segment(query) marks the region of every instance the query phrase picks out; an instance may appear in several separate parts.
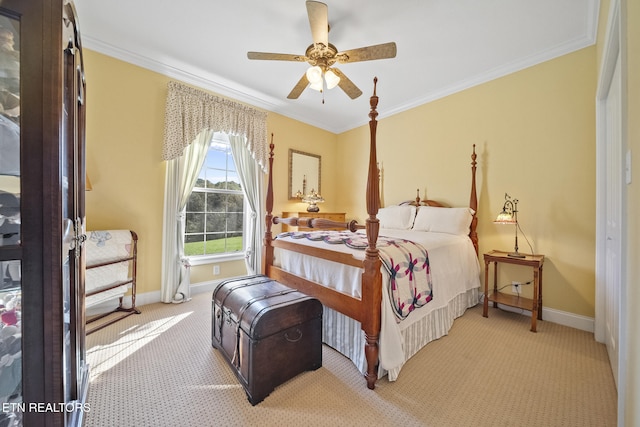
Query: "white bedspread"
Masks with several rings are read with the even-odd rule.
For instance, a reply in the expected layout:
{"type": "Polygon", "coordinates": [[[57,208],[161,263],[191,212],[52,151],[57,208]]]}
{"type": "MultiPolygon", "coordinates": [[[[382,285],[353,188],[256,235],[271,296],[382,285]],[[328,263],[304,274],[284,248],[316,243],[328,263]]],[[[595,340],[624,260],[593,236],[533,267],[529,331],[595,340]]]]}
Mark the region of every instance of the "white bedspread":
{"type": "MultiPolygon", "coordinates": [[[[447,333],[455,317],[461,315],[467,307],[477,303],[477,291],[480,286],[480,267],[474,247],[468,237],[442,233],[381,229],[379,235],[412,240],[424,246],[428,250],[433,286],[433,300],[424,306],[414,311],[402,322],[397,322],[386,290],[389,276],[382,267],[383,281],[382,324],[379,342],[379,358],[381,373],[389,372],[389,380],[395,380],[402,366],[422,345],[447,333]],[[439,325],[431,332],[415,332],[424,328],[425,322],[430,318],[438,318],[439,325]],[[412,338],[413,343],[404,343],[408,334],[412,336],[416,334],[430,335],[412,338]]],[[[361,298],[361,269],[276,248],[274,264],[292,273],[326,285],[347,294],[361,298]]],[[[335,245],[304,239],[283,238],[296,243],[340,251],[353,254],[356,259],[364,259],[364,251],[350,248],[344,245],[335,245]]],[[[342,342],[331,344],[352,359],[362,371],[364,366],[358,345],[362,346],[362,337],[358,338],[359,343],[353,343],[355,349],[346,351],[358,354],[347,354],[341,347],[351,347],[350,343],[344,342],[343,331],[339,331],[337,340],[342,342]]],[[[342,324],[351,323],[347,320],[341,319],[330,323],[342,324]]],[[[361,333],[352,331],[349,335],[361,335],[361,333]]],[[[349,329],[354,329],[354,325],[344,326],[349,329]]],[[[334,334],[328,331],[325,336],[334,334]]]]}

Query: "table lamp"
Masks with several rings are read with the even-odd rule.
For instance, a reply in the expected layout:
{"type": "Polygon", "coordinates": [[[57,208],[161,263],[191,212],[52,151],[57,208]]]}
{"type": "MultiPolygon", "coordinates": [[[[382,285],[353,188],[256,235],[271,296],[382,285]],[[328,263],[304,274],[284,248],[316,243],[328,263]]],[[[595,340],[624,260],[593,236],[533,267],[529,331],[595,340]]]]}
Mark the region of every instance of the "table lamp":
{"type": "Polygon", "coordinates": [[[514,252],[507,253],[509,257],[522,258],[527,257],[523,254],[519,253],[518,248],[518,228],[519,228],[517,216],[518,208],[517,210],[518,201],[517,199],[513,199],[505,192],[505,200],[502,211],[503,212],[499,213],[494,223],[499,224],[511,224],[515,225],[515,239],[514,252]]]}

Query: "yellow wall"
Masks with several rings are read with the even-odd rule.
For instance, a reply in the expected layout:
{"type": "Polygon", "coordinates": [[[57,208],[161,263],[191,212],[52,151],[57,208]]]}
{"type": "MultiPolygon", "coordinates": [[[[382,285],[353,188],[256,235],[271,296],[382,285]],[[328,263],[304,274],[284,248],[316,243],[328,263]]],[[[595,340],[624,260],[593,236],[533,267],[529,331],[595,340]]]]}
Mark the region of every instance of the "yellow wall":
{"type": "MultiPolygon", "coordinates": [[[[514,238],[508,229],[490,222],[502,206],[504,191],[520,199],[520,220],[536,251],[548,255],[544,268],[545,306],[591,317],[594,312],[595,144],[594,99],[610,0],[602,0],[597,48],[588,48],[391,117],[385,117],[384,96],[380,98],[379,153],[384,172],[383,197],[387,204],[414,197],[416,188],[429,197],[458,205],[468,202],[469,147],[475,143],[478,149],[479,218],[480,250],[510,249],[514,238]]],[[[160,161],[167,77],[85,50],[85,61],[88,85],[87,127],[87,167],[94,191],[87,193],[87,220],[89,229],[110,228],[132,228],[140,235],[139,293],[159,291],[160,281],[164,164],[160,161]]],[[[276,156],[276,205],[274,212],[305,208],[286,200],[288,147],[322,155],[324,211],[346,211],[349,217],[365,218],[364,193],[369,132],[365,126],[337,136],[275,114],[268,114],[269,132],[275,132],[276,156]]],[[[640,197],[639,174],[635,172],[632,184],[627,186],[628,228],[626,311],[627,336],[625,400],[625,424],[637,425],[640,418],[640,340],[637,336],[640,314],[634,304],[639,301],[640,251],[640,197]]],[[[632,165],[640,165],[640,97],[640,1],[620,0],[623,19],[623,51],[627,89],[626,112],[627,118],[626,141],[632,153],[632,165]]],[[[214,279],[209,265],[191,271],[197,282],[214,279]]],[[[221,266],[221,277],[242,271],[242,260],[221,266]]],[[[528,250],[525,240],[520,239],[520,250],[528,250]]]]}
{"type": "Polygon", "coordinates": [[[314,154],[321,155],[321,189],[325,202],[320,205],[320,211],[333,212],[341,206],[338,204],[339,182],[335,167],[338,153],[336,135],[331,133],[277,114],[270,113],[268,120],[269,133],[275,134],[273,141],[275,146],[274,163],[274,215],[279,215],[284,211],[295,211],[306,210],[307,204],[288,200],[288,149],[293,149],[314,154]]]}
{"type": "Polygon", "coordinates": [[[142,293],[160,290],[161,275],[161,255],[165,168],[161,160],[164,108],[168,78],[85,49],[85,67],[87,83],[87,124],[86,128],[87,172],[94,189],[86,194],[87,230],[104,229],[132,229],[138,233],[138,292],[142,293]]]}
{"type": "MultiPolygon", "coordinates": [[[[378,157],[383,169],[383,196],[387,205],[414,198],[418,188],[422,197],[426,196],[462,207],[469,202],[471,148],[475,143],[478,157],[479,236],[481,253],[492,249],[513,250],[515,227],[493,224],[493,219],[501,210],[506,192],[519,200],[519,221],[535,252],[545,254],[544,275],[544,306],[590,317],[594,317],[595,197],[595,48],[591,47],[527,69],[390,117],[385,117],[384,97],[379,101],[378,157]]],[[[355,193],[345,194],[341,200],[349,212],[358,212],[361,220],[366,216],[364,201],[364,165],[358,165],[352,175],[347,172],[346,159],[359,157],[368,152],[368,128],[362,127],[339,136],[339,144],[344,150],[341,166],[355,193]]],[[[500,277],[501,283],[531,280],[531,271],[516,268],[504,270],[506,274],[500,277]]],[[[520,234],[519,251],[531,252],[526,241],[520,234]]]]}
{"type": "MultiPolygon", "coordinates": [[[[505,191],[520,200],[520,220],[534,251],[547,255],[544,272],[544,306],[593,317],[594,295],[595,153],[594,146],[595,47],[582,50],[391,117],[384,117],[384,99],[381,95],[378,137],[379,157],[384,172],[383,197],[388,204],[415,197],[416,187],[429,196],[458,206],[468,203],[470,145],[477,144],[481,251],[513,248],[513,229],[490,222],[501,209],[505,191]]],[[[132,228],[140,235],[140,260],[139,293],[160,290],[164,164],[160,159],[167,77],[90,51],[86,55],[88,89],[87,126],[87,168],[95,190],[87,194],[87,219],[89,229],[110,228],[132,228]]],[[[346,211],[349,218],[365,219],[364,191],[369,132],[365,126],[338,136],[270,112],[268,119],[268,133],[273,132],[276,148],[274,184],[276,195],[274,214],[306,207],[286,199],[289,147],[322,155],[322,192],[327,202],[320,207],[324,211],[346,211]]],[[[221,268],[222,276],[213,276],[211,266],[193,268],[194,283],[236,274],[238,264],[221,268]]],[[[529,271],[508,271],[503,279],[528,281],[529,271]]],[[[529,251],[526,241],[520,237],[520,250],[529,251]]]]}
{"type": "MultiPolygon", "coordinates": [[[[161,154],[164,131],[164,114],[168,77],[89,50],[85,50],[85,62],[87,85],[87,169],[93,188],[86,196],[87,229],[131,229],[137,232],[139,239],[138,293],[160,291],[165,166],[161,154]]],[[[269,134],[274,133],[275,153],[275,178],[276,196],[274,213],[290,210],[305,209],[307,205],[292,203],[286,198],[288,182],[288,148],[321,155],[323,167],[336,163],[336,135],[270,112],[266,123],[269,134]]],[[[214,276],[211,265],[193,266],[191,275],[192,283],[204,282],[247,273],[242,260],[220,263],[220,276],[214,276]]],[[[329,211],[335,208],[337,181],[335,174],[323,173],[321,185],[327,202],[322,205],[322,210],[329,211]]]]}

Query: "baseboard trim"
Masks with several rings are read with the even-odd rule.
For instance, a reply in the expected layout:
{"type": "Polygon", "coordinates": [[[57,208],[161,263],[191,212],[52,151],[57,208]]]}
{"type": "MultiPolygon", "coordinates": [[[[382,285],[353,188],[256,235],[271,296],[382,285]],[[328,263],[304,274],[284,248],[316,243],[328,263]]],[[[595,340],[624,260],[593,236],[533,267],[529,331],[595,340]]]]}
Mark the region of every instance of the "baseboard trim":
{"type": "MultiPolygon", "coordinates": [[[[559,310],[543,307],[543,321],[547,321],[585,331],[593,333],[595,329],[595,322],[593,318],[559,310]]],[[[531,311],[503,305],[499,304],[499,308],[506,311],[522,314],[524,316],[531,317],[531,311]]]]}
{"type": "MultiPolygon", "coordinates": [[[[231,279],[235,277],[227,277],[227,278],[216,280],[191,284],[190,291],[192,295],[205,292],[213,292],[217,285],[224,280],[231,279]]],[[[161,302],[161,291],[151,291],[153,292],[138,293],[136,297],[136,306],[138,307],[150,304],[161,302]]],[[[125,305],[130,308],[131,305],[131,296],[125,296],[125,305]]]]}
{"type": "Polygon", "coordinates": [[[191,289],[191,294],[196,294],[206,292],[213,292],[219,283],[225,280],[232,279],[235,277],[230,277],[222,279],[209,281],[192,284],[191,289]]]}
{"type": "MultiPolygon", "coordinates": [[[[581,330],[593,333],[595,329],[595,322],[594,318],[589,317],[550,308],[543,307],[543,320],[559,324],[581,330]]],[[[224,280],[234,278],[232,277],[222,279],[192,284],[190,289],[192,294],[196,294],[206,292],[212,292],[218,284],[224,280]]],[[[136,301],[136,306],[141,306],[154,303],[161,302],[161,295],[160,291],[153,291],[140,294],[137,294],[136,301]]],[[[531,311],[502,305],[498,305],[503,310],[521,314],[528,317],[531,317],[531,311]]],[[[124,297],[128,307],[130,305],[130,298],[124,297]]]]}
{"type": "Polygon", "coordinates": [[[158,291],[147,292],[143,293],[136,293],[136,307],[144,306],[144,305],[156,303],[161,302],[161,293],[158,289],[158,291]]]}

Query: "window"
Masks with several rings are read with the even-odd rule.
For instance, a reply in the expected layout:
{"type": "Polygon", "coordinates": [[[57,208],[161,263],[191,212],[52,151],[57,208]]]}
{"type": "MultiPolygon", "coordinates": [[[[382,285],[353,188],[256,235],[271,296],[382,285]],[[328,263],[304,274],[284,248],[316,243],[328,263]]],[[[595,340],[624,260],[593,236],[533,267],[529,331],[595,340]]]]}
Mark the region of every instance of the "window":
{"type": "Polygon", "coordinates": [[[186,206],[186,221],[184,241],[184,252],[186,256],[205,256],[239,254],[244,253],[244,244],[243,233],[245,216],[244,211],[245,206],[243,192],[234,162],[230,144],[227,135],[223,133],[215,133],[213,137],[204,163],[186,206]]]}

